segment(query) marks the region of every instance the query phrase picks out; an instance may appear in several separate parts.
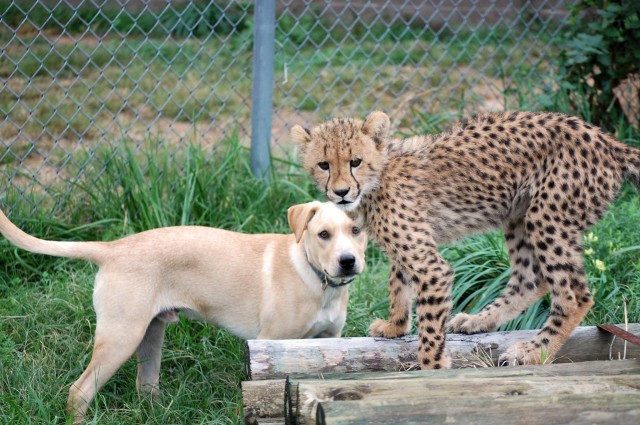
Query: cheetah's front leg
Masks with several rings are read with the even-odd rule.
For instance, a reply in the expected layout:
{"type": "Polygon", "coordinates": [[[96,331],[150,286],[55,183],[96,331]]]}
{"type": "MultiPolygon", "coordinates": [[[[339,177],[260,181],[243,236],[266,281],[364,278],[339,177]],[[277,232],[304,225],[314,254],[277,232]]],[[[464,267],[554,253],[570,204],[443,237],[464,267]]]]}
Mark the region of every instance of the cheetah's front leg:
{"type": "MultiPolygon", "coordinates": [[[[422,369],[432,369],[449,368],[451,363],[450,359],[445,349],[445,325],[451,312],[451,287],[453,279],[453,270],[441,256],[437,249],[434,241],[429,237],[429,241],[419,246],[415,245],[410,249],[400,253],[396,252],[392,259],[394,270],[403,270],[403,280],[411,284],[416,295],[416,311],[418,318],[419,349],[418,356],[418,361],[422,369]]],[[[390,294],[392,302],[397,295],[393,290],[390,294]]]]}
{"type": "Polygon", "coordinates": [[[452,306],[451,297],[451,288],[453,280],[453,270],[435,248],[428,253],[427,261],[422,264],[427,264],[426,268],[418,268],[412,279],[417,282],[416,287],[417,296],[416,303],[416,312],[418,319],[419,348],[418,360],[422,369],[433,369],[448,368],[452,365],[450,358],[445,348],[445,325],[450,315],[452,306]]]}
{"type": "Polygon", "coordinates": [[[411,326],[411,310],[415,292],[410,282],[406,280],[404,272],[399,268],[397,264],[392,264],[389,282],[389,320],[377,319],[370,326],[370,334],[377,337],[394,338],[407,334],[410,330],[411,326]]]}

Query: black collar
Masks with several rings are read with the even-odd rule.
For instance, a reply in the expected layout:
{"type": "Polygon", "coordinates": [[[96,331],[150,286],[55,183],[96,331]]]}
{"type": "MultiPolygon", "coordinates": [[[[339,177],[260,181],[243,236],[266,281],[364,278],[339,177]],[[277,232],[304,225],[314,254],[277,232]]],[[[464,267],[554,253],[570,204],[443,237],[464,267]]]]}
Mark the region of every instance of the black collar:
{"type": "Polygon", "coordinates": [[[329,286],[333,288],[341,287],[350,283],[355,279],[355,276],[352,276],[344,280],[336,280],[331,278],[309,261],[308,256],[307,257],[308,263],[318,278],[322,283],[322,289],[325,290],[329,286]]]}

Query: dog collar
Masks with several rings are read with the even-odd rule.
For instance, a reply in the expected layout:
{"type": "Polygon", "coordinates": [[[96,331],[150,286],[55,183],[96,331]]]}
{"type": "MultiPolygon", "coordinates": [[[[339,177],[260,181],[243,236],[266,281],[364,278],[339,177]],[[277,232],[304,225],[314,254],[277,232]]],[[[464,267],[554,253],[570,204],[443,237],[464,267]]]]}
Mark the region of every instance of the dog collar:
{"type": "Polygon", "coordinates": [[[344,280],[336,280],[331,278],[326,274],[315,266],[314,264],[310,262],[307,255],[308,263],[322,284],[322,290],[326,290],[327,287],[330,286],[333,288],[341,287],[350,283],[355,279],[355,275],[344,280]]]}

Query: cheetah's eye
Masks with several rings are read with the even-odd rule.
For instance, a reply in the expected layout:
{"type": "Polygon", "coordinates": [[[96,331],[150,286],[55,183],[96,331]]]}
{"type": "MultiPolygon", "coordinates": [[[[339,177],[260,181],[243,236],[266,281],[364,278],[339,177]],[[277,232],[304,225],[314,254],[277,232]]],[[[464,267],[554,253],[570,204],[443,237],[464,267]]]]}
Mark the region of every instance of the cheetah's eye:
{"type": "Polygon", "coordinates": [[[354,158],[356,159],[352,159],[350,162],[351,167],[355,168],[361,165],[362,160],[358,158],[354,158]]]}
{"type": "Polygon", "coordinates": [[[352,234],[354,235],[358,235],[360,232],[361,231],[359,227],[355,226],[352,229],[352,234]]]}
{"type": "Polygon", "coordinates": [[[323,161],[318,163],[318,167],[322,170],[326,170],[325,171],[329,169],[329,163],[325,161],[323,161]]]}
{"type": "Polygon", "coordinates": [[[322,231],[317,235],[322,239],[329,239],[330,235],[326,230],[322,231]]]}

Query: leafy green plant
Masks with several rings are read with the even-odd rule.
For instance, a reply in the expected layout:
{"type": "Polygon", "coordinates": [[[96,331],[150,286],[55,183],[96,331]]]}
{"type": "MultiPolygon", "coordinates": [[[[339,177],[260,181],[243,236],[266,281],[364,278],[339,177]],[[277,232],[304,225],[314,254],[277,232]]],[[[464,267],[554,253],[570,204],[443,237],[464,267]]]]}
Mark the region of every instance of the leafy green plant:
{"type": "MultiPolygon", "coordinates": [[[[613,92],[625,79],[640,72],[640,49],[634,47],[640,43],[640,2],[620,0],[580,0],[571,9],[571,16],[568,30],[564,37],[564,49],[560,57],[559,80],[562,91],[569,92],[573,111],[581,111],[584,118],[610,129],[618,123],[619,117],[624,115],[620,101],[613,92]]],[[[638,105],[639,98],[629,100],[632,105],[638,105]]]]}

